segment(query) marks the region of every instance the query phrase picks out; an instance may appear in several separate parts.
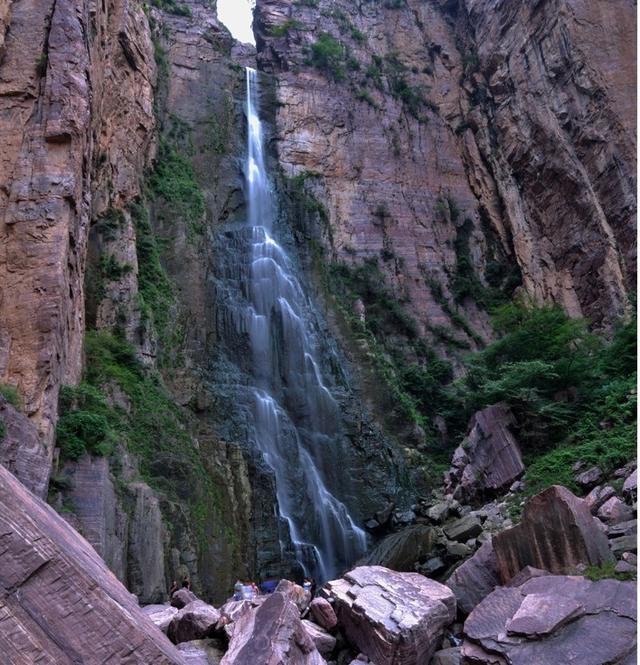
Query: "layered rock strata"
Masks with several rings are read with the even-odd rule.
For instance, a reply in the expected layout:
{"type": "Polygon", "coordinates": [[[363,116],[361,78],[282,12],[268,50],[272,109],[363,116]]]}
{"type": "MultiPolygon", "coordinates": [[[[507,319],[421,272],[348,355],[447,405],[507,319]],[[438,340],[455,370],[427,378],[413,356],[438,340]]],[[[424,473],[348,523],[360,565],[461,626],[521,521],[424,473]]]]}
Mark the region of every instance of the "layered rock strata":
{"type": "Polygon", "coordinates": [[[425,330],[440,325],[458,327],[451,317],[456,306],[481,336],[487,331],[477,306],[483,297],[461,294],[455,244],[467,236],[470,262],[481,282],[506,288],[506,279],[494,279],[511,261],[519,266],[525,290],[538,302],[558,302],[572,315],[583,315],[605,326],[626,310],[626,291],[632,287],[635,270],[634,228],[635,220],[635,107],[634,4],[629,0],[607,4],[551,0],[517,6],[498,0],[468,0],[356,4],[343,0],[293,4],[284,0],[257,0],[257,39],[260,65],[279,80],[278,147],[281,166],[288,177],[308,173],[311,190],[326,204],[332,257],[350,263],[376,257],[396,295],[406,299],[425,330]]]}

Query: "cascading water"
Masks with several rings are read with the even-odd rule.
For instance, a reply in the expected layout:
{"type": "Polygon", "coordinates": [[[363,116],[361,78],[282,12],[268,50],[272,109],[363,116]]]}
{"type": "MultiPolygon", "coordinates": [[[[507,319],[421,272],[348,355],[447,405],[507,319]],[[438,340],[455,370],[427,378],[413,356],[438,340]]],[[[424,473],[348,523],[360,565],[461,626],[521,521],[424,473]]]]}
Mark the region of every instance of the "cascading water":
{"type": "Polygon", "coordinates": [[[340,468],[339,410],[330,390],[324,385],[308,324],[305,320],[308,303],[289,258],[273,236],[275,201],[265,166],[262,124],[259,115],[259,89],[257,72],[249,67],[246,71],[246,105],[248,128],[246,171],[250,249],[246,254],[250,262],[242,288],[245,296],[241,327],[248,332],[251,352],[250,370],[253,380],[255,442],[274,475],[279,513],[287,522],[298,560],[307,574],[325,580],[341,572],[342,568],[354,562],[366,550],[366,535],[354,522],[345,506],[327,487],[342,487],[349,482],[340,468]]]}

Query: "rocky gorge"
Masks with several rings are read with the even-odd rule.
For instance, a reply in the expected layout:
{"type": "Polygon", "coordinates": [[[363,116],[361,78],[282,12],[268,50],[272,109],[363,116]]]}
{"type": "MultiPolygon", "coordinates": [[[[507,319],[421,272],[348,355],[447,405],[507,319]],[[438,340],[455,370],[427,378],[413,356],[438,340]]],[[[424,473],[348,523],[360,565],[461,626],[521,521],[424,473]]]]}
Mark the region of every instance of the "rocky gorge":
{"type": "Polygon", "coordinates": [[[237,42],[218,18],[214,0],[0,1],[0,403],[0,643],[10,663],[370,663],[374,665],[484,663],[632,663],[635,658],[636,497],[635,444],[635,7],[633,2],[458,0],[257,0],[254,15],[255,47],[237,42]],[[249,600],[227,601],[236,578],[280,581],[274,593],[249,600]],[[190,578],[192,595],[167,603],[171,580],[190,578]],[[298,585],[306,575],[321,582],[314,600],[298,585]]]}

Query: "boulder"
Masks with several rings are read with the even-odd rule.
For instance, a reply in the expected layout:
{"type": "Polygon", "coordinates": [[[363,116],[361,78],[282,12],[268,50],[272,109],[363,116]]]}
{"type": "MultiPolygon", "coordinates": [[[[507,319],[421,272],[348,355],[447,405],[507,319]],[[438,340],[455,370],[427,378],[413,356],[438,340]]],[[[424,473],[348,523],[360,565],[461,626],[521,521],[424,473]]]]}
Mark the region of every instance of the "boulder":
{"type": "Polygon", "coordinates": [[[606,536],[597,525],[597,520],[591,515],[588,505],[562,486],[553,486],[529,500],[525,506],[521,523],[495,535],[493,541],[499,572],[503,583],[507,582],[523,568],[528,565],[555,573],[571,572],[578,564],[599,565],[611,561],[612,557],[606,536]]]}
{"type": "Polygon", "coordinates": [[[479,518],[472,515],[468,515],[444,526],[444,532],[449,539],[464,543],[471,538],[478,536],[482,531],[482,524],[479,518]]]}
{"type": "Polygon", "coordinates": [[[461,665],[461,647],[454,647],[441,650],[436,652],[431,660],[430,665],[461,665]]]}
{"type": "Polygon", "coordinates": [[[326,665],[326,661],[320,654],[304,627],[300,618],[299,611],[295,604],[286,598],[284,594],[277,591],[270,595],[256,608],[243,614],[236,623],[228,650],[220,665],[256,665],[269,664],[306,665],[326,665]]]}
{"type": "Polygon", "coordinates": [[[591,490],[584,500],[589,507],[592,514],[596,515],[601,506],[612,497],[615,496],[615,491],[613,487],[609,486],[597,486],[591,490]]]}
{"type": "Polygon", "coordinates": [[[597,513],[598,518],[605,523],[609,525],[613,525],[630,521],[633,517],[633,511],[629,506],[616,496],[611,496],[600,508],[597,513]]]}
{"type": "Polygon", "coordinates": [[[608,537],[611,539],[617,538],[623,536],[635,536],[637,532],[637,520],[633,519],[625,522],[621,522],[617,524],[610,526],[608,530],[608,537]]]}
{"type": "Polygon", "coordinates": [[[261,604],[265,599],[264,595],[250,600],[229,601],[219,609],[220,617],[216,626],[217,631],[223,630],[228,637],[232,637],[234,626],[238,619],[246,613],[251,611],[255,607],[261,604]]]}
{"type": "Polygon", "coordinates": [[[323,657],[328,658],[334,650],[336,646],[336,638],[330,634],[325,630],[313,622],[306,620],[302,620],[303,627],[315,645],[317,649],[323,657]]]}
{"type": "Polygon", "coordinates": [[[473,556],[456,569],[445,583],[453,592],[456,598],[458,608],[465,614],[469,614],[477,604],[500,584],[500,579],[498,571],[496,556],[491,541],[483,544],[473,556]]]}
{"type": "Polygon", "coordinates": [[[166,633],[170,623],[174,617],[178,613],[178,609],[169,605],[149,605],[141,608],[143,612],[162,632],[166,633]]]}
{"type": "Polygon", "coordinates": [[[200,600],[197,600],[190,603],[176,613],[168,627],[167,634],[170,640],[175,643],[186,642],[210,637],[220,619],[220,612],[212,606],[200,600]]]}
{"type": "Polygon", "coordinates": [[[328,582],[321,592],[332,600],[340,626],[349,642],[355,645],[377,665],[409,665],[417,663],[427,663],[441,641],[444,628],[456,618],[456,602],[453,592],[447,587],[416,573],[399,573],[380,566],[364,566],[352,570],[340,579],[328,582]]]}
{"type": "Polygon", "coordinates": [[[623,494],[626,498],[631,499],[637,495],[637,469],[635,469],[631,475],[625,480],[622,488],[623,494]]]}
{"type": "Polygon", "coordinates": [[[433,523],[439,524],[446,520],[449,516],[451,511],[451,507],[449,503],[445,502],[441,502],[434,505],[429,508],[427,512],[427,516],[433,523]]]}
{"type": "Polygon", "coordinates": [[[218,665],[224,654],[224,650],[219,642],[213,639],[206,639],[204,640],[198,640],[180,643],[176,647],[182,656],[186,665],[218,665]]]}
{"type": "Polygon", "coordinates": [[[603,473],[599,467],[594,466],[576,476],[576,482],[584,488],[588,488],[592,487],[596,485],[601,481],[603,477],[603,473]]]}
{"type": "Polygon", "coordinates": [[[309,608],[311,616],[314,622],[323,628],[328,631],[334,630],[338,622],[335,612],[331,604],[324,598],[319,597],[311,601],[309,608]]]}
{"type": "Polygon", "coordinates": [[[185,588],[181,588],[172,594],[170,601],[171,606],[179,609],[183,608],[190,603],[198,600],[197,596],[192,592],[185,588]]]}
{"type": "Polygon", "coordinates": [[[136,600],[108,569],[89,543],[49,506],[35,496],[8,471],[0,466],[0,611],[2,616],[0,634],[3,662],[22,665],[40,662],[65,664],[75,662],[85,665],[99,665],[126,661],[130,665],[184,665],[184,661],[177,650],[143,613],[136,600]]]}
{"type": "Polygon", "coordinates": [[[548,575],[531,579],[518,587],[498,588],[475,608],[464,623],[463,661],[480,665],[502,663],[553,665],[561,663],[574,663],[582,665],[601,665],[605,663],[627,663],[635,648],[636,612],[636,597],[634,583],[614,580],[589,581],[584,578],[548,575]]]}
{"type": "Polygon", "coordinates": [[[616,538],[614,538],[609,541],[612,554],[617,558],[621,558],[626,552],[637,553],[637,535],[627,535],[616,538]]]}
{"type": "Polygon", "coordinates": [[[471,501],[507,488],[525,471],[518,444],[510,429],[515,423],[515,418],[507,405],[500,403],[486,408],[474,414],[470,420],[467,437],[454,453],[451,468],[445,476],[445,487],[457,500],[471,501]]]}
{"type": "Polygon", "coordinates": [[[359,561],[359,565],[381,565],[400,572],[413,572],[417,561],[428,554],[434,547],[436,536],[433,528],[425,525],[414,525],[387,536],[378,543],[364,558],[359,561]]]}
{"type": "Polygon", "coordinates": [[[303,587],[288,580],[283,579],[277,584],[276,591],[283,594],[287,599],[294,603],[300,612],[303,613],[308,607],[311,600],[311,592],[303,590],[303,587]]]}

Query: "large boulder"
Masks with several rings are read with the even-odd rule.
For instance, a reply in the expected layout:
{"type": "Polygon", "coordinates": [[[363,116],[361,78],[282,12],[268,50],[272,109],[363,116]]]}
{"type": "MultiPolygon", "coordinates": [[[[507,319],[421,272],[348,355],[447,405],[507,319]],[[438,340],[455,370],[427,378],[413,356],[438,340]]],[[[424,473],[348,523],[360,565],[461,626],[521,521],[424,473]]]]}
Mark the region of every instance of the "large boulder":
{"type": "Polygon", "coordinates": [[[562,486],[552,486],[528,501],[524,508],[522,522],[494,536],[493,543],[502,582],[506,583],[525,566],[530,566],[554,573],[572,572],[580,564],[599,565],[613,560],[606,536],[591,513],[588,505],[562,486]]]}
{"type": "Polygon", "coordinates": [[[444,532],[447,538],[457,542],[464,543],[470,539],[474,538],[482,532],[482,524],[478,517],[471,515],[467,515],[444,526],[444,532]]]}
{"type": "Polygon", "coordinates": [[[176,613],[168,627],[167,634],[170,640],[175,643],[187,642],[194,640],[199,640],[211,636],[217,625],[220,619],[220,612],[212,606],[200,600],[197,600],[190,603],[176,613]]]}
{"type": "Polygon", "coordinates": [[[467,437],[454,453],[452,465],[445,478],[446,490],[459,500],[470,501],[495,493],[510,486],[525,470],[519,447],[511,429],[515,422],[515,418],[507,405],[500,403],[488,407],[475,413],[470,420],[467,437]]]}
{"type": "Polygon", "coordinates": [[[455,570],[446,582],[447,586],[452,590],[456,598],[458,608],[465,614],[469,614],[472,610],[481,600],[492,592],[500,583],[500,579],[495,552],[491,540],[482,545],[474,555],[455,570]]]}
{"type": "Polygon", "coordinates": [[[416,573],[400,573],[378,566],[357,567],[340,579],[329,582],[323,587],[322,593],[332,599],[341,628],[350,642],[354,644],[377,665],[414,665],[418,663],[427,663],[441,641],[444,628],[454,620],[456,615],[456,602],[453,592],[447,587],[416,573]]]}
{"type": "Polygon", "coordinates": [[[198,600],[197,596],[187,588],[181,588],[174,592],[171,597],[170,602],[171,606],[179,609],[183,608],[190,603],[198,600]]]}
{"type": "Polygon", "coordinates": [[[311,600],[311,593],[299,585],[283,578],[276,587],[276,591],[283,594],[287,599],[294,603],[300,612],[303,613],[307,608],[311,600]]]}
{"type": "Polygon", "coordinates": [[[334,610],[332,606],[325,598],[317,597],[310,604],[309,608],[311,616],[314,622],[323,628],[328,631],[334,630],[338,623],[338,621],[334,610]]]}
{"type": "Polygon", "coordinates": [[[309,620],[303,619],[302,623],[305,630],[322,656],[326,658],[330,657],[336,646],[336,638],[324,629],[309,620]]]}
{"type": "Polygon", "coordinates": [[[582,577],[544,576],[530,579],[519,587],[498,588],[478,605],[469,616],[464,624],[463,662],[485,665],[500,663],[551,665],[574,663],[582,665],[625,664],[635,662],[636,596],[634,583],[611,580],[592,582],[582,577]]]}
{"type": "Polygon", "coordinates": [[[221,661],[221,665],[327,665],[325,661],[304,628],[296,605],[279,592],[275,592],[269,596],[256,608],[244,613],[236,622],[227,653],[221,661]]]}
{"type": "Polygon", "coordinates": [[[427,556],[434,547],[436,540],[435,530],[431,526],[415,525],[390,534],[381,541],[360,561],[358,565],[380,565],[401,572],[413,572],[417,561],[427,556]]]}
{"type": "Polygon", "coordinates": [[[264,601],[264,597],[259,597],[251,600],[246,599],[235,601],[229,601],[219,609],[220,617],[216,626],[216,630],[221,631],[222,629],[229,639],[232,636],[235,624],[239,618],[256,607],[264,601]]]}
{"type": "Polygon", "coordinates": [[[63,664],[101,665],[110,662],[126,662],[130,665],[184,665],[184,661],[177,650],[144,614],[133,597],[109,570],[88,542],[51,508],[31,493],[9,472],[0,465],[0,604],[2,616],[0,634],[3,662],[19,665],[30,665],[36,662],[63,664]]]}
{"type": "Polygon", "coordinates": [[[142,607],[143,612],[162,632],[166,633],[172,620],[178,612],[178,609],[169,605],[163,605],[155,604],[142,607]]]}
{"type": "Polygon", "coordinates": [[[597,513],[598,518],[603,522],[609,525],[615,525],[621,523],[625,523],[633,519],[633,511],[627,504],[617,497],[613,496],[606,501],[599,509],[597,513]]]}

